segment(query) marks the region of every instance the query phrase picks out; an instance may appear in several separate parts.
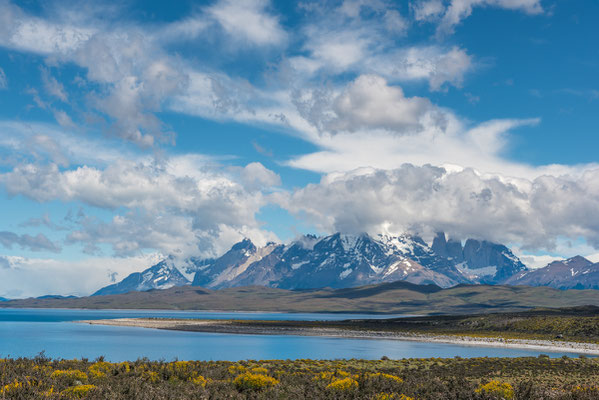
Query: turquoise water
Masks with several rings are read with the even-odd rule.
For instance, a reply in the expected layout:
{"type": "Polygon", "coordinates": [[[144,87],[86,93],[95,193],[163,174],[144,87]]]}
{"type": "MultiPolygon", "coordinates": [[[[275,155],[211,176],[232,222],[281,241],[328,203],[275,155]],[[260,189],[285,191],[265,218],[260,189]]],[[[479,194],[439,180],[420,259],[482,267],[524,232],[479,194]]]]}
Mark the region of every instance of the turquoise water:
{"type": "Polygon", "coordinates": [[[158,311],[150,310],[69,310],[47,309],[0,309],[0,357],[32,357],[44,350],[46,355],[55,358],[83,358],[94,359],[102,355],[109,361],[133,360],[144,357],[154,360],[217,360],[314,358],[321,359],[355,358],[378,359],[384,355],[394,358],[431,357],[502,357],[537,356],[542,353],[555,357],[566,355],[574,357],[578,353],[552,353],[539,351],[392,340],[380,340],[277,335],[241,335],[185,332],[126,327],[117,327],[72,323],[76,320],[134,317],[206,318],[326,320],[354,318],[381,318],[381,315],[331,314],[316,314],[200,312],[158,311]]]}

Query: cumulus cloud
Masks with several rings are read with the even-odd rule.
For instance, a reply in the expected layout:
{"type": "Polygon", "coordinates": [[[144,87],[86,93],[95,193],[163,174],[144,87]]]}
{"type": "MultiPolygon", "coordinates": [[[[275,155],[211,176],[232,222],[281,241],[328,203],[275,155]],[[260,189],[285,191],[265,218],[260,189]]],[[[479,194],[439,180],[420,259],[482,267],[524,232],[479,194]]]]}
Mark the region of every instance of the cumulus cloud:
{"type": "Polygon", "coordinates": [[[279,18],[267,11],[269,4],[268,0],[219,0],[217,3],[205,10],[208,15],[220,24],[222,29],[237,40],[243,42],[247,42],[258,45],[274,45],[282,43],[286,38],[286,34],[279,22],[279,18]]]}
{"type": "Polygon", "coordinates": [[[258,162],[253,162],[245,166],[241,171],[241,177],[246,187],[253,188],[273,187],[281,184],[281,180],[279,175],[268,169],[258,162]]]}
{"type": "Polygon", "coordinates": [[[406,98],[401,87],[394,87],[388,86],[386,81],[381,77],[373,75],[365,75],[359,77],[346,88],[342,94],[335,99],[333,106],[336,117],[331,123],[332,130],[352,131],[366,128],[373,129],[379,128],[397,132],[409,132],[420,127],[420,118],[433,108],[429,100],[419,97],[406,98]]]}
{"type": "Polygon", "coordinates": [[[410,3],[410,7],[414,15],[414,19],[417,21],[426,21],[433,20],[441,16],[445,10],[445,6],[441,0],[421,0],[423,1],[414,2],[410,3]]]}
{"type": "Polygon", "coordinates": [[[595,248],[599,248],[599,219],[592,216],[599,205],[599,169],[587,171],[579,177],[565,177],[542,176],[532,180],[512,179],[482,175],[471,169],[453,171],[428,165],[420,167],[407,164],[392,170],[361,170],[325,176],[319,184],[310,184],[287,197],[281,196],[281,204],[293,213],[304,215],[324,231],[399,233],[409,231],[430,235],[437,231],[444,231],[455,237],[462,238],[472,237],[502,242],[521,243],[524,249],[552,249],[559,237],[585,237],[595,248]]]}
{"type": "Polygon", "coordinates": [[[541,0],[451,0],[446,7],[441,0],[422,0],[410,4],[416,21],[440,21],[436,32],[439,34],[452,34],[455,27],[472,14],[474,8],[486,6],[521,11],[531,15],[543,13],[543,9],[541,4],[541,0]]]}
{"type": "Polygon", "coordinates": [[[408,24],[403,16],[387,2],[353,2],[347,1],[336,7],[324,7],[320,14],[312,17],[313,23],[304,26],[303,53],[288,57],[289,66],[304,80],[322,79],[323,74],[335,75],[351,72],[357,74],[377,74],[394,81],[428,81],[431,89],[435,91],[444,89],[448,86],[461,86],[465,75],[474,69],[474,63],[471,56],[465,50],[458,47],[446,47],[437,45],[425,46],[410,45],[406,46],[398,46],[396,38],[408,30],[408,24]]]}
{"type": "Polygon", "coordinates": [[[99,112],[108,117],[112,123],[110,133],[144,147],[152,146],[157,141],[172,141],[172,135],[154,113],[161,110],[163,103],[167,98],[180,92],[187,85],[187,77],[175,60],[163,53],[161,49],[156,47],[154,42],[142,32],[129,31],[125,32],[101,33],[95,35],[72,54],[71,58],[87,70],[87,78],[102,85],[104,92],[89,95],[93,104],[99,112]]]}
{"type": "Polygon", "coordinates": [[[227,232],[226,239],[232,239],[231,231],[236,231],[238,240],[248,233],[260,242],[268,237],[272,239],[275,235],[259,231],[260,224],[254,217],[266,202],[264,194],[256,187],[279,183],[278,176],[258,163],[252,163],[244,170],[242,182],[238,182],[224,172],[206,165],[202,165],[201,160],[175,157],[165,163],[121,161],[103,169],[85,166],[63,171],[52,163],[41,165],[32,164],[18,165],[10,171],[0,175],[0,182],[10,195],[23,195],[40,202],[59,200],[66,202],[77,201],[94,207],[112,210],[127,209],[124,213],[117,212],[110,222],[82,216],[78,223],[82,228],[74,230],[68,237],[69,243],[82,242],[90,253],[98,252],[95,243],[105,243],[111,245],[115,254],[121,256],[136,254],[147,249],[155,249],[168,253],[187,255],[198,251],[209,256],[233,243],[219,243],[222,233],[227,232]],[[245,188],[243,180],[249,180],[250,187],[245,188]]]}
{"type": "Polygon", "coordinates": [[[0,243],[6,248],[12,248],[13,245],[17,245],[22,249],[38,252],[40,251],[61,252],[61,247],[54,243],[41,233],[34,236],[27,234],[20,235],[13,232],[5,231],[0,231],[0,243]]]}
{"type": "MultiPolygon", "coordinates": [[[[405,162],[420,166],[426,164],[466,167],[472,167],[482,172],[523,177],[531,179],[543,174],[555,174],[576,173],[593,166],[563,166],[557,165],[533,166],[506,159],[503,154],[510,137],[510,132],[521,127],[540,124],[537,118],[493,120],[474,125],[448,110],[435,105],[427,99],[418,97],[406,97],[400,86],[389,85],[383,78],[373,75],[359,77],[341,90],[305,91],[296,97],[295,101],[300,117],[318,130],[319,134],[309,134],[310,140],[319,147],[318,151],[298,156],[288,161],[290,166],[325,173],[351,170],[367,166],[383,169],[395,169],[405,162]]],[[[290,118],[291,123],[308,132],[302,125],[290,118]]]]}
{"type": "Polygon", "coordinates": [[[466,74],[475,68],[473,59],[465,50],[455,46],[447,49],[439,46],[415,46],[388,53],[381,57],[376,57],[367,61],[368,67],[373,71],[390,79],[405,81],[416,81],[421,80],[428,81],[430,89],[434,91],[446,90],[449,85],[461,88],[466,74]]]}
{"type": "Polygon", "coordinates": [[[338,93],[331,91],[321,90],[305,91],[299,94],[294,101],[300,113],[305,119],[324,133],[351,132],[369,130],[383,130],[401,135],[413,133],[422,130],[423,119],[431,118],[431,114],[440,114],[428,99],[420,97],[406,97],[401,87],[388,85],[385,79],[376,75],[362,75],[349,84],[338,93]]]}

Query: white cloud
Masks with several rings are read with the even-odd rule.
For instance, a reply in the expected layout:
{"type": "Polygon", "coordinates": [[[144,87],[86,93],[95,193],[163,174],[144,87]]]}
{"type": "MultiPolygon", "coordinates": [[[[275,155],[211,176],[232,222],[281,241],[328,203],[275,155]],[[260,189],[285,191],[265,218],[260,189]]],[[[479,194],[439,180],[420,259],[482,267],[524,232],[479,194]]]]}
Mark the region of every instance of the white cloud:
{"type": "Polygon", "coordinates": [[[422,121],[429,114],[438,111],[427,98],[415,97],[409,98],[405,96],[401,87],[388,85],[384,78],[374,75],[362,75],[348,85],[338,94],[315,91],[309,92],[307,97],[296,99],[296,103],[302,114],[309,122],[324,132],[350,132],[380,129],[401,135],[413,133],[422,130],[422,121]]]}
{"type": "Polygon", "coordinates": [[[8,86],[8,81],[5,73],[3,69],[1,67],[0,69],[0,90],[6,89],[8,86]]]}
{"type": "MultiPolygon", "coordinates": [[[[543,9],[541,4],[541,0],[452,0],[444,12],[439,24],[438,29],[438,34],[448,34],[453,32],[455,26],[472,14],[473,8],[485,6],[501,8],[520,11],[533,15],[542,13],[543,9]]],[[[432,14],[428,15],[431,16],[438,14],[438,10],[432,14]]]]}
{"type": "Polygon", "coordinates": [[[253,162],[241,169],[241,178],[247,188],[265,188],[276,186],[281,184],[281,180],[279,175],[268,169],[258,162],[253,162]]]}
{"type": "Polygon", "coordinates": [[[423,1],[411,2],[410,7],[414,15],[414,19],[417,21],[429,21],[438,18],[442,15],[445,10],[445,6],[441,0],[421,0],[423,1]]]}
{"type": "Polygon", "coordinates": [[[110,133],[144,147],[152,146],[157,141],[172,141],[173,135],[153,113],[161,110],[164,102],[170,97],[182,91],[187,86],[187,77],[182,71],[176,60],[166,55],[144,33],[133,31],[97,34],[72,54],[72,59],[87,70],[88,79],[103,84],[104,93],[91,93],[92,104],[112,122],[110,133]]]}
{"type": "Polygon", "coordinates": [[[6,264],[6,268],[2,268],[2,279],[0,283],[0,297],[17,298],[35,297],[50,294],[76,295],[80,296],[91,294],[102,287],[112,283],[111,274],[116,273],[116,279],[124,279],[129,273],[138,272],[155,264],[162,258],[162,254],[152,253],[150,254],[124,258],[104,257],[91,257],[79,260],[69,260],[38,258],[29,258],[10,256],[0,256],[0,265],[6,264]]]}
{"type": "MultiPolygon", "coordinates": [[[[186,84],[186,76],[182,74],[176,58],[166,54],[153,35],[143,29],[129,26],[122,29],[108,29],[100,19],[78,14],[76,18],[71,18],[68,12],[64,18],[44,19],[29,15],[16,6],[4,1],[0,6],[0,14],[6,24],[0,31],[0,45],[22,51],[33,52],[47,56],[48,62],[55,65],[72,62],[87,70],[87,79],[100,89],[90,91],[88,104],[109,121],[108,133],[145,147],[153,146],[157,141],[172,141],[172,134],[154,114],[161,109],[164,101],[184,88],[186,84]],[[77,21],[84,26],[74,25],[73,20],[77,21]]],[[[67,95],[62,84],[49,74],[46,69],[42,69],[42,78],[47,92],[62,101],[67,102],[67,95]]],[[[64,126],[75,126],[66,112],[44,107],[54,112],[57,121],[64,126]]]]}
{"type": "Polygon", "coordinates": [[[67,95],[63,85],[54,78],[47,69],[42,67],[41,70],[42,81],[44,85],[45,90],[51,95],[55,97],[64,102],[68,102],[67,95]]]}
{"type": "Polygon", "coordinates": [[[21,249],[25,249],[36,252],[41,251],[60,252],[61,250],[60,246],[54,243],[41,233],[34,236],[27,234],[22,234],[20,235],[16,233],[7,231],[0,231],[0,244],[6,248],[11,249],[13,245],[18,245],[21,249]]]}
{"type": "Polygon", "coordinates": [[[28,15],[19,8],[7,1],[1,1],[0,6],[0,45],[19,50],[43,54],[66,53],[75,49],[90,38],[94,34],[94,30],[88,27],[83,27],[67,24],[58,24],[39,18],[28,15]]]}
{"type": "Polygon", "coordinates": [[[293,213],[307,216],[316,226],[325,231],[392,233],[411,231],[430,235],[437,231],[444,231],[456,238],[472,237],[507,243],[520,243],[524,249],[552,249],[560,237],[584,237],[594,248],[599,248],[599,221],[594,211],[599,205],[599,169],[587,171],[579,177],[561,177],[543,176],[532,180],[512,179],[482,175],[470,169],[452,172],[446,169],[428,165],[421,167],[406,164],[396,169],[390,170],[369,169],[325,176],[319,184],[310,184],[287,197],[279,196],[280,203],[293,213]]]}
{"type": "Polygon", "coordinates": [[[445,90],[448,85],[461,87],[466,74],[475,68],[472,57],[465,50],[458,47],[454,47],[447,49],[437,46],[416,47],[416,46],[389,52],[381,56],[376,56],[371,59],[366,60],[366,68],[390,79],[402,81],[417,81],[421,80],[428,81],[430,89],[434,91],[445,90]]]}
{"type": "Polygon", "coordinates": [[[122,142],[89,136],[81,135],[67,127],[61,129],[55,125],[29,121],[0,121],[0,150],[5,149],[10,156],[2,160],[9,165],[15,165],[25,163],[39,163],[43,164],[49,162],[56,164],[61,167],[66,167],[72,164],[83,164],[95,166],[104,166],[124,159],[136,161],[143,158],[124,146],[122,142]]]}
{"type": "Polygon", "coordinates": [[[148,250],[157,250],[183,256],[196,253],[214,255],[233,243],[221,240],[230,240],[236,231],[238,240],[247,234],[260,241],[266,238],[274,239],[274,235],[260,230],[260,223],[254,218],[267,199],[260,189],[281,182],[278,176],[258,163],[252,163],[242,171],[242,178],[238,181],[217,166],[211,166],[189,156],[179,156],[163,162],[157,161],[140,162],[120,161],[102,169],[95,167],[83,166],[62,171],[56,164],[19,164],[10,171],[0,175],[0,182],[10,196],[22,195],[39,202],[58,200],[65,202],[77,201],[94,207],[111,210],[125,209],[116,213],[110,222],[83,216],[76,222],[81,226],[69,234],[69,243],[83,243],[88,252],[97,252],[96,244],[103,243],[110,245],[117,256],[126,256],[148,250]]]}
{"type": "Polygon", "coordinates": [[[303,28],[304,38],[302,48],[304,52],[288,57],[289,65],[298,75],[304,85],[313,78],[321,83],[323,76],[333,76],[350,72],[356,74],[379,74],[392,81],[428,81],[432,90],[440,90],[447,85],[461,86],[466,73],[472,70],[474,66],[472,58],[466,51],[457,47],[449,48],[438,46],[398,45],[396,40],[398,36],[405,34],[408,28],[408,24],[402,15],[388,4],[381,2],[345,2],[338,8],[325,8],[321,14],[303,28]],[[367,9],[363,16],[358,10],[367,9]]]}
{"type": "Polygon", "coordinates": [[[405,163],[420,165],[428,164],[473,167],[484,173],[523,177],[531,179],[543,174],[559,174],[579,172],[590,166],[579,166],[569,167],[554,165],[536,167],[504,159],[503,155],[511,130],[524,126],[537,125],[540,121],[534,118],[525,120],[494,120],[475,125],[460,118],[450,111],[434,105],[426,98],[406,97],[400,87],[389,85],[383,78],[371,75],[360,77],[341,90],[303,92],[295,100],[300,116],[318,130],[319,134],[314,134],[295,122],[298,129],[304,129],[307,138],[321,149],[313,153],[301,155],[289,161],[290,166],[326,173],[351,170],[362,167],[393,169],[405,163]]]}
{"type": "Polygon", "coordinates": [[[268,12],[269,1],[265,0],[219,0],[217,3],[205,10],[207,14],[220,24],[223,30],[240,42],[247,42],[258,45],[275,45],[280,44],[286,40],[286,34],[279,22],[279,18],[268,12]]]}

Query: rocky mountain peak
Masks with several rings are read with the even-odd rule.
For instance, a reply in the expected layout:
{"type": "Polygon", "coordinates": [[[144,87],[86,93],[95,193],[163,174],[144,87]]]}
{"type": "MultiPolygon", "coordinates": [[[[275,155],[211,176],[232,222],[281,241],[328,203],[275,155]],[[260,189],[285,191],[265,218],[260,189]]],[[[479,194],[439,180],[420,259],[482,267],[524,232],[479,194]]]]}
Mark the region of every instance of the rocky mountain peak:
{"type": "Polygon", "coordinates": [[[589,260],[579,255],[578,255],[563,261],[564,264],[569,267],[580,268],[586,267],[592,265],[593,263],[589,260]]]}
{"type": "Polygon", "coordinates": [[[250,239],[246,238],[243,239],[243,240],[233,245],[230,251],[243,251],[254,252],[256,251],[256,247],[250,239]]]}
{"type": "MultiPolygon", "coordinates": [[[[513,271],[518,271],[526,267],[504,246],[484,241],[469,240],[464,247],[459,240],[446,239],[443,233],[438,234],[431,247],[418,235],[411,234],[371,236],[365,233],[353,234],[336,233],[323,237],[309,235],[301,236],[289,244],[268,243],[265,247],[257,247],[247,238],[233,245],[229,251],[214,260],[190,258],[184,264],[184,273],[194,272],[193,285],[216,289],[235,286],[257,285],[293,289],[328,287],[339,288],[403,280],[418,284],[433,284],[443,287],[447,287],[462,283],[500,283],[513,271]]],[[[174,261],[168,259],[143,272],[152,275],[164,274],[168,270],[175,270],[174,261]]]]}

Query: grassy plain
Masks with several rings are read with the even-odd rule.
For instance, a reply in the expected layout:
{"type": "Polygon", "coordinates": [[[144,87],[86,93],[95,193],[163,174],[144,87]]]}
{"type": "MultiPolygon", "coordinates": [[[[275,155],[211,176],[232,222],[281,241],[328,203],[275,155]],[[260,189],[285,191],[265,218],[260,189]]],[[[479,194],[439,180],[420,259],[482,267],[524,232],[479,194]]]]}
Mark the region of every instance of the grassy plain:
{"type": "Polygon", "coordinates": [[[242,287],[214,290],[190,286],[144,292],[132,292],[127,294],[66,299],[29,299],[0,302],[0,307],[75,308],[102,309],[152,309],[297,312],[375,313],[432,315],[439,314],[466,314],[486,312],[518,311],[539,307],[568,307],[588,305],[599,305],[599,290],[560,290],[544,287],[468,285],[460,285],[446,290],[433,285],[417,285],[399,281],[395,282],[344,289],[289,290],[263,287],[242,287]]]}
{"type": "Polygon", "coordinates": [[[134,362],[110,363],[101,360],[51,360],[39,356],[33,359],[6,359],[0,361],[0,398],[7,399],[247,399],[371,399],[376,400],[399,399],[508,399],[599,399],[599,360],[587,358],[568,358],[552,359],[542,356],[535,358],[409,359],[395,360],[323,360],[211,362],[184,361],[168,362],[155,362],[140,360],[134,362]]]}

